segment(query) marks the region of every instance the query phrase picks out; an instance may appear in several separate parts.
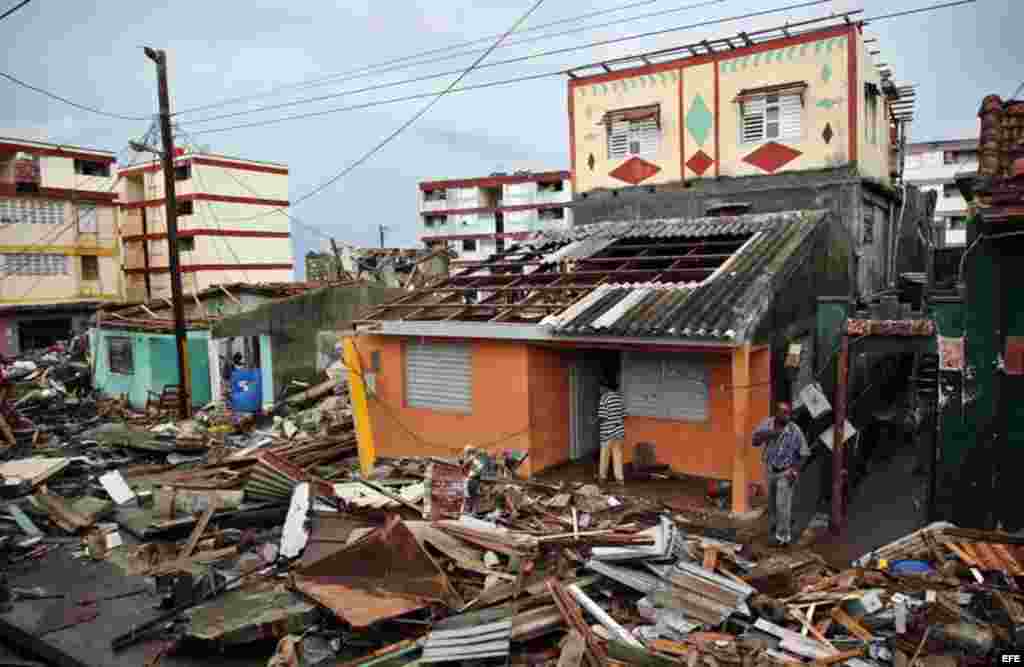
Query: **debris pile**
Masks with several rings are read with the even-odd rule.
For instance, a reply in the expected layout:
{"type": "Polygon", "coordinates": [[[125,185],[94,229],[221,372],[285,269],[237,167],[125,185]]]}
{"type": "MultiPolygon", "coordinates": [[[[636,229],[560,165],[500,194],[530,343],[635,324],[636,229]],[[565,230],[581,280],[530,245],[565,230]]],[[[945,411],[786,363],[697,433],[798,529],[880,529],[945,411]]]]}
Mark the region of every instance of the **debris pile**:
{"type": "MultiPolygon", "coordinates": [[[[215,404],[182,422],[157,411],[135,413],[122,402],[96,398],[85,391],[59,392],[62,407],[34,413],[32,437],[7,447],[0,462],[4,496],[0,546],[5,575],[0,582],[0,618],[15,620],[22,605],[52,605],[28,631],[44,640],[59,628],[108,633],[112,656],[139,643],[159,643],[162,656],[210,645],[221,648],[268,641],[268,665],[486,663],[581,665],[875,665],[944,664],[943,659],[984,661],[1023,641],[1024,538],[936,524],[874,551],[840,572],[809,550],[772,550],[730,539],[684,518],[660,502],[579,483],[542,483],[514,476],[514,451],[484,472],[474,514],[465,514],[466,476],[459,460],[436,458],[377,460],[372,477],[360,476],[357,439],[344,385],[334,382],[326,393],[305,391],[276,416],[242,418],[215,404]],[[130,628],[106,623],[97,598],[136,609],[130,628]],[[82,569],[117,593],[74,593],[82,569]],[[59,570],[72,580],[52,579],[59,570]]],[[[23,375],[19,383],[38,382],[38,368],[23,375]]]]}

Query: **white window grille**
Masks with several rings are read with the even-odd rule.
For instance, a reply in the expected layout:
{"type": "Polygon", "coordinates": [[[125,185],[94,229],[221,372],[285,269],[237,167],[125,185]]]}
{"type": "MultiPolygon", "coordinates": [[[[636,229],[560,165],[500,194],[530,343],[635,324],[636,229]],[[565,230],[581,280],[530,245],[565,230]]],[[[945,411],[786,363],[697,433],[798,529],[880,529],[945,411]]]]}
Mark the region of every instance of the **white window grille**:
{"type": "Polygon", "coordinates": [[[768,94],[745,99],[740,103],[741,123],[740,130],[742,143],[757,143],[776,140],[796,140],[802,138],[802,118],[803,112],[801,94],[768,94]]]}
{"type": "Polygon", "coordinates": [[[656,115],[648,115],[647,117],[631,118],[627,115],[612,112],[606,120],[607,128],[607,146],[609,159],[620,159],[629,156],[648,156],[655,155],[658,151],[661,138],[661,128],[656,115]]]}
{"type": "Polygon", "coordinates": [[[472,353],[470,345],[465,343],[423,343],[410,341],[405,347],[405,402],[408,407],[465,413],[470,413],[472,408],[472,353]]]}
{"type": "Polygon", "coordinates": [[[9,253],[2,255],[3,269],[3,275],[39,276],[54,275],[68,275],[68,259],[66,255],[46,253],[9,253]]]}
{"type": "Polygon", "coordinates": [[[64,224],[64,202],[59,202],[31,199],[25,199],[0,199],[0,224],[28,223],[33,224],[64,224]]]}
{"type": "Polygon", "coordinates": [[[77,204],[78,230],[81,233],[98,233],[97,214],[97,208],[95,204],[84,203],[84,204],[77,204]]]}

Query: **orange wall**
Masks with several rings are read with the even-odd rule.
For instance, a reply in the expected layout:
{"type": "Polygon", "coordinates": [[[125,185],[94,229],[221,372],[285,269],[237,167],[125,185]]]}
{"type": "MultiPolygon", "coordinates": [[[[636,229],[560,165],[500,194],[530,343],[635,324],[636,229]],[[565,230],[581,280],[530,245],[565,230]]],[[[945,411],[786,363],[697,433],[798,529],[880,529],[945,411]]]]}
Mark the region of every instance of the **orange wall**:
{"type": "Polygon", "coordinates": [[[456,457],[466,444],[474,444],[495,452],[506,449],[529,450],[530,438],[529,427],[530,413],[527,386],[529,376],[527,348],[523,344],[488,341],[472,341],[472,411],[468,415],[406,407],[404,397],[404,344],[399,337],[360,336],[356,340],[363,369],[371,369],[371,352],[380,350],[380,366],[377,374],[376,395],[369,400],[369,407],[377,454],[383,457],[416,456],[456,457]]]}
{"type": "Polygon", "coordinates": [[[528,471],[536,472],[568,461],[570,452],[570,392],[568,355],[558,351],[539,347],[528,347],[530,422],[532,426],[531,445],[528,471]]]}
{"type": "MultiPolygon", "coordinates": [[[[736,445],[733,425],[732,374],[731,355],[709,355],[710,373],[709,402],[709,419],[705,422],[690,422],[641,417],[626,417],[626,432],[625,461],[632,461],[636,444],[646,441],[654,445],[658,463],[667,464],[676,472],[716,479],[732,479],[736,445]]],[[[751,387],[744,389],[750,391],[749,420],[747,432],[752,432],[758,422],[768,414],[770,390],[770,354],[766,348],[751,353],[751,387]]],[[[761,481],[763,477],[758,451],[749,446],[747,463],[751,481],[761,481]]]]}

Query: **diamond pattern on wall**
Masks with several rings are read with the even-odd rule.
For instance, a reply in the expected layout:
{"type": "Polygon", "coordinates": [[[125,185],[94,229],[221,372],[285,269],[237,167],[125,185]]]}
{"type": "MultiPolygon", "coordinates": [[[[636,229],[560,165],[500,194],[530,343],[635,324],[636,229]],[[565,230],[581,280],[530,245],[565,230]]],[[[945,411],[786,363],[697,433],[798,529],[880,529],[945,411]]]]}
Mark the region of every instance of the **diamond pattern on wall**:
{"type": "Polygon", "coordinates": [[[775,142],[768,142],[743,158],[743,161],[771,174],[801,155],[800,151],[775,142]]]}
{"type": "Polygon", "coordinates": [[[661,170],[658,166],[637,157],[632,157],[608,174],[614,178],[634,185],[638,184],[656,174],[661,170]]]}
{"type": "Polygon", "coordinates": [[[827,83],[832,79],[832,69],[830,63],[825,63],[822,68],[821,74],[822,82],[827,83]]]}
{"type": "Polygon", "coordinates": [[[713,121],[713,116],[702,96],[698,93],[694,97],[690,107],[685,118],[685,124],[689,132],[701,147],[703,146],[708,138],[713,121]]]}
{"type": "Polygon", "coordinates": [[[701,177],[714,163],[714,160],[702,151],[698,150],[686,163],[686,167],[701,177]]]}
{"type": "Polygon", "coordinates": [[[827,122],[822,134],[822,137],[826,144],[829,144],[834,135],[831,126],[830,122],[827,122]]]}

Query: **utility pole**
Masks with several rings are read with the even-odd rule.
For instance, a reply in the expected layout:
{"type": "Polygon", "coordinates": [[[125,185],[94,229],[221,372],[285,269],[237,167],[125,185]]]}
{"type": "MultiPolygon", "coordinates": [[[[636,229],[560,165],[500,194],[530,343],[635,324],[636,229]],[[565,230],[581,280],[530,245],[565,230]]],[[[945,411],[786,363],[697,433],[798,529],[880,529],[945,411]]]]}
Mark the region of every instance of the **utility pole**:
{"type": "Polygon", "coordinates": [[[384,224],[379,224],[379,230],[380,248],[384,248],[384,233],[387,228],[384,224]]]}
{"type": "Polygon", "coordinates": [[[344,269],[342,263],[341,257],[335,239],[331,236],[330,241],[335,261],[335,271],[336,277],[339,283],[344,279],[342,278],[344,269]]]}
{"type": "Polygon", "coordinates": [[[162,50],[157,50],[146,47],[143,52],[156,64],[158,79],[158,89],[162,143],[161,159],[165,190],[165,208],[168,250],[178,368],[180,386],[178,412],[180,419],[187,419],[190,415],[190,385],[182,285],[179,258],[177,219],[177,205],[175,187],[174,167],[175,149],[171,127],[166,58],[166,53],[162,50]]]}

